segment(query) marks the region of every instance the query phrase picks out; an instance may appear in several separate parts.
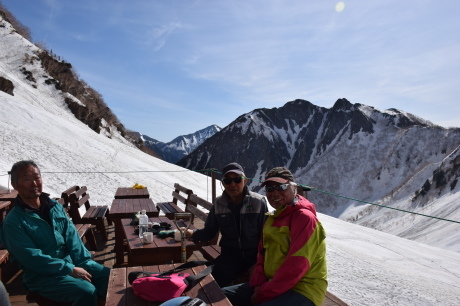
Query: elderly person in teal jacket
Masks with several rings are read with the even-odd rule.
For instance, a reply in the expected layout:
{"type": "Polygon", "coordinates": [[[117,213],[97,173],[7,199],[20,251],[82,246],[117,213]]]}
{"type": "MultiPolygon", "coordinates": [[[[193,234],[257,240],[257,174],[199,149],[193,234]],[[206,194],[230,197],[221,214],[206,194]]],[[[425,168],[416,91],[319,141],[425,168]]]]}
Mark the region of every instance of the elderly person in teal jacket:
{"type": "Polygon", "coordinates": [[[9,212],[2,225],[0,237],[13,258],[17,261],[24,271],[23,280],[26,287],[33,292],[58,302],[69,302],[73,305],[97,305],[99,297],[105,298],[107,290],[110,269],[99,264],[91,259],[91,255],[82,242],[73,224],[66,215],[63,206],[42,192],[42,181],[40,171],[36,164],[32,161],[21,161],[13,165],[11,172],[12,186],[19,192],[14,204],[14,208],[9,212]]]}

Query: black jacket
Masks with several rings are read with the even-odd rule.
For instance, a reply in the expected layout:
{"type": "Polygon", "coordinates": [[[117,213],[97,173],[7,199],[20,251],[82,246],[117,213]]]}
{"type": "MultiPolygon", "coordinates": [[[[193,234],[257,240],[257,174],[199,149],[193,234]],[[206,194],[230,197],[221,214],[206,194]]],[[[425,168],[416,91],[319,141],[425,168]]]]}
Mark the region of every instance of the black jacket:
{"type": "Polygon", "coordinates": [[[235,251],[252,252],[257,249],[266,217],[268,211],[266,198],[259,194],[249,191],[245,186],[245,196],[240,213],[240,224],[238,225],[232,212],[228,207],[229,203],[229,195],[224,191],[222,196],[216,198],[215,203],[210,211],[206,220],[204,228],[196,231],[193,235],[193,241],[209,241],[217,234],[219,229],[222,236],[219,244],[222,248],[222,252],[231,251],[235,251]],[[237,230],[237,226],[240,226],[240,231],[237,230]]]}

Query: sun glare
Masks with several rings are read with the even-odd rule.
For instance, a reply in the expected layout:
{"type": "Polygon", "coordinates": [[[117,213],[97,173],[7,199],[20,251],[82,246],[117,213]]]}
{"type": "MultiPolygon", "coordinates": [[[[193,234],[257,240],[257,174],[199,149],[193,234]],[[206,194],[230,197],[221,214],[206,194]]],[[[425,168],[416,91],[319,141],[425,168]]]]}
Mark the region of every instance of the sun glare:
{"type": "Polygon", "coordinates": [[[345,3],[342,1],[340,2],[338,2],[335,7],[335,9],[337,12],[341,12],[343,11],[345,7],[345,3]]]}

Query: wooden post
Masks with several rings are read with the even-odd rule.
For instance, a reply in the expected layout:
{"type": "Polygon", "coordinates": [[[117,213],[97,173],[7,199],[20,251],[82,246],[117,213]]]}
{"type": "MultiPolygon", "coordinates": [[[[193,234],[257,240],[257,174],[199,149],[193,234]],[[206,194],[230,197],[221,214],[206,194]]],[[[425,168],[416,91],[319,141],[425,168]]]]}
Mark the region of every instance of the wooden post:
{"type": "Polygon", "coordinates": [[[299,185],[297,185],[297,194],[302,196],[307,199],[308,194],[309,193],[307,192],[311,190],[310,188],[299,185]]]}
{"type": "Polygon", "coordinates": [[[301,186],[297,185],[297,194],[301,196],[304,196],[303,189],[301,186]]]}
{"type": "Polygon", "coordinates": [[[211,169],[212,186],[212,201],[213,205],[215,203],[216,195],[216,173],[217,172],[213,171],[217,169],[211,169]]]}
{"type": "Polygon", "coordinates": [[[11,171],[8,171],[8,193],[11,193],[10,185],[11,177],[11,171]]]}

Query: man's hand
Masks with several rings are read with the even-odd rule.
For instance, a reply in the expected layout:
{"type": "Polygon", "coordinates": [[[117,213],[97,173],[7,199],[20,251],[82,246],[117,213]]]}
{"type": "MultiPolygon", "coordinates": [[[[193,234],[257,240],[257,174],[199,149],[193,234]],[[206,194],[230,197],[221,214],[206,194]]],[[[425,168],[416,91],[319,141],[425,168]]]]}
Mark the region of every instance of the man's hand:
{"type": "Polygon", "coordinates": [[[89,273],[84,269],[80,267],[74,267],[74,268],[70,274],[69,275],[75,278],[79,278],[85,280],[89,282],[91,282],[91,278],[92,278],[91,274],[89,273]]]}
{"type": "MultiPolygon", "coordinates": [[[[186,238],[188,238],[192,237],[193,233],[193,230],[189,229],[188,229],[185,234],[186,238]]],[[[180,227],[179,229],[182,233],[185,229],[185,227],[180,227]]]]}

